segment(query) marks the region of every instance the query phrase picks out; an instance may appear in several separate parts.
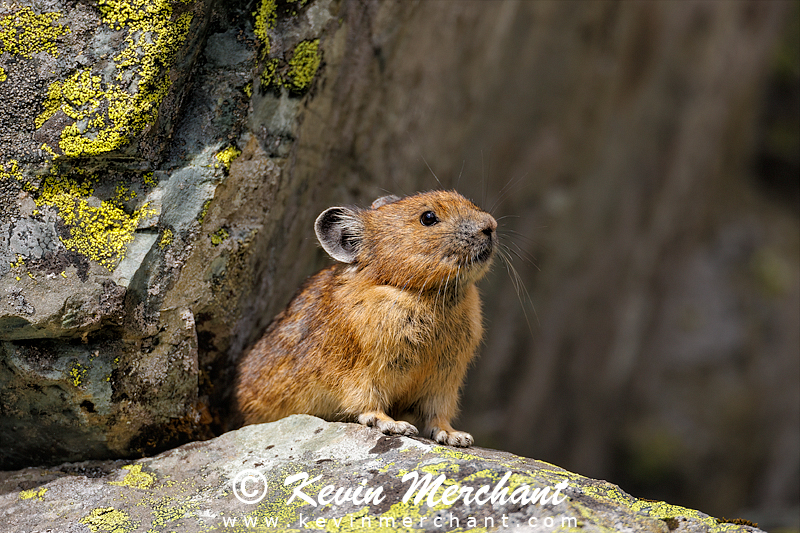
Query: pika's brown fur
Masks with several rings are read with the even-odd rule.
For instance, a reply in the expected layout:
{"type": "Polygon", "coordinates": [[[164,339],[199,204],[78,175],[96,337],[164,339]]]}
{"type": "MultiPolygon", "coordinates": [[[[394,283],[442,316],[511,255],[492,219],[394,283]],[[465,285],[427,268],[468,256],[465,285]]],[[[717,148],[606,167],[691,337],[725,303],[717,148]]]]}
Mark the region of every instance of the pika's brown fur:
{"type": "Polygon", "coordinates": [[[487,272],[497,242],[495,219],[456,192],[435,191],[403,198],[381,197],[368,209],[333,207],[322,213],[316,223],[317,236],[326,252],[342,263],[326,268],[307,280],[284,311],[275,318],[264,335],[240,361],[235,391],[237,406],[245,424],[273,421],[292,414],[305,413],[331,420],[355,420],[389,434],[415,435],[416,426],[393,418],[409,418],[423,426],[423,435],[447,445],[468,446],[474,442],[470,434],[454,430],[450,423],[457,410],[458,392],[483,333],[479,296],[475,283],[487,272]]]}

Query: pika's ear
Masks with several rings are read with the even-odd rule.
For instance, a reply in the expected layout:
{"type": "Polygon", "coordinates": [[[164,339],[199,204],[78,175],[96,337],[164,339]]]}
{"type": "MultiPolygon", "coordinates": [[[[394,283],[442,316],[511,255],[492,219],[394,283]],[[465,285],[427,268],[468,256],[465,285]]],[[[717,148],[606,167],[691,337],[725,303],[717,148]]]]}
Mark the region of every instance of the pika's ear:
{"type": "Polygon", "coordinates": [[[375,201],[373,201],[370,207],[373,209],[376,209],[380,207],[397,201],[401,199],[401,198],[395,195],[388,195],[377,198],[375,201]]]}
{"type": "Polygon", "coordinates": [[[357,249],[361,239],[362,229],[360,218],[357,212],[345,207],[331,207],[320,214],[315,223],[315,230],[318,240],[325,251],[335,260],[346,263],[351,263],[355,261],[357,249]]]}

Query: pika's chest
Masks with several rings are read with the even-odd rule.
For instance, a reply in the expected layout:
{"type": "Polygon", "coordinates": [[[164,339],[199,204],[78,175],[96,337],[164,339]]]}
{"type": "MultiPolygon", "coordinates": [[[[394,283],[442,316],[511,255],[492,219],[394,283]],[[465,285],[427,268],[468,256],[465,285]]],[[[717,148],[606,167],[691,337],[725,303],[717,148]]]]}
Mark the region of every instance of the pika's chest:
{"type": "Polygon", "coordinates": [[[482,334],[480,308],[477,294],[465,296],[456,302],[444,302],[433,297],[424,298],[417,294],[409,294],[404,291],[387,289],[379,293],[381,297],[378,305],[371,307],[367,305],[358,319],[366,349],[375,363],[391,372],[398,373],[433,370],[454,364],[464,357],[465,352],[473,352],[482,334]]]}

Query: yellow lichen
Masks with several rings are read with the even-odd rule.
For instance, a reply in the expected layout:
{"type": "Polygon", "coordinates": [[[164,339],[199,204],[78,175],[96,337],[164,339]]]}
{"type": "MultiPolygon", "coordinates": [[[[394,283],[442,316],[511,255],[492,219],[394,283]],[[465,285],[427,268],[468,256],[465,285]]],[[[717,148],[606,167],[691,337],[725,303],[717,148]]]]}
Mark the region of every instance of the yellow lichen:
{"type": "Polygon", "coordinates": [[[8,180],[13,179],[22,184],[22,189],[26,191],[31,192],[35,190],[35,186],[29,181],[24,178],[21,171],[18,160],[10,159],[5,162],[0,163],[0,180],[8,180]]]}
{"type": "Polygon", "coordinates": [[[306,91],[310,86],[315,76],[320,64],[319,39],[303,41],[298,44],[290,61],[286,85],[293,92],[298,93],[306,91]]]}
{"type": "Polygon", "coordinates": [[[156,121],[160,106],[171,85],[168,69],[187,35],[193,16],[192,12],[183,13],[173,20],[172,0],[100,0],[99,5],[102,22],[117,30],[126,30],[125,47],[112,58],[118,73],[110,80],[88,69],[76,72],[64,81],[55,81],[48,89],[48,96],[44,103],[44,111],[35,119],[35,126],[39,128],[60,109],[75,121],[62,129],[59,146],[64,155],[74,157],[99,154],[115,150],[156,121]]]}
{"type": "Polygon", "coordinates": [[[108,482],[112,485],[125,486],[141,489],[149,489],[156,480],[156,476],[150,473],[142,472],[142,464],[133,464],[121,467],[130,471],[121,481],[108,482]]]}
{"type": "Polygon", "coordinates": [[[19,164],[18,160],[11,159],[7,161],[0,166],[0,179],[14,179],[18,181],[23,181],[23,177],[19,168],[19,164]]]}
{"type": "Polygon", "coordinates": [[[268,30],[274,28],[277,20],[276,5],[276,0],[262,0],[257,10],[253,14],[255,18],[254,32],[256,36],[262,43],[263,47],[261,53],[263,58],[270,52],[270,43],[268,34],[268,30]]]}
{"type": "Polygon", "coordinates": [[[232,162],[235,159],[241,154],[241,150],[238,150],[235,146],[231,146],[216,154],[216,159],[221,162],[224,166],[226,170],[229,170],[232,162]]]}
{"type": "Polygon", "coordinates": [[[0,20],[0,54],[5,53],[31,59],[34,53],[45,52],[55,57],[59,57],[55,40],[69,32],[69,28],[59,24],[52,25],[54,20],[62,17],[62,13],[54,12],[48,12],[37,15],[30,7],[24,7],[0,20]]]}
{"type": "Polygon", "coordinates": [[[36,118],[34,122],[36,129],[41,128],[44,123],[48,120],[60,109],[62,96],[61,90],[62,84],[58,81],[51,84],[48,88],[48,95],[43,104],[44,109],[42,113],[36,118]]]}
{"type": "Polygon", "coordinates": [[[281,83],[279,78],[277,76],[277,68],[279,63],[278,59],[274,58],[266,61],[265,65],[260,76],[262,89],[274,86],[276,87],[280,87],[281,83]]]}
{"type": "Polygon", "coordinates": [[[211,235],[211,239],[212,245],[217,246],[223,242],[223,241],[229,237],[228,231],[224,228],[220,228],[218,231],[211,235]]]}
{"type": "Polygon", "coordinates": [[[200,213],[197,220],[201,224],[203,223],[204,219],[208,212],[211,203],[211,199],[209,199],[204,202],[200,213]]]}
{"type": "Polygon", "coordinates": [[[476,456],[471,454],[465,453],[456,449],[448,448],[441,446],[434,446],[432,451],[441,457],[444,457],[455,460],[459,460],[470,461],[479,460],[480,458],[476,456]]]}
{"type": "Polygon", "coordinates": [[[40,149],[48,153],[52,158],[56,158],[58,156],[55,152],[50,146],[45,143],[43,143],[40,147],[40,149]]]}
{"type": "Polygon", "coordinates": [[[666,520],[683,517],[697,521],[704,525],[709,533],[723,533],[729,531],[741,531],[741,528],[732,523],[721,522],[714,518],[698,511],[662,502],[657,502],[646,500],[636,499],[633,503],[627,506],[634,512],[640,512],[657,519],[662,520],[666,520]]]}
{"type": "Polygon", "coordinates": [[[152,171],[144,174],[142,179],[145,186],[150,187],[154,187],[158,184],[158,180],[154,177],[154,173],[152,171]]]}
{"type": "Polygon", "coordinates": [[[1,66],[0,69],[0,83],[5,82],[7,79],[7,75],[5,71],[1,66]]]}
{"type": "Polygon", "coordinates": [[[137,195],[135,191],[122,184],[118,184],[115,189],[115,193],[113,199],[114,203],[120,204],[128,201],[136,197],[137,195]]]}
{"type": "Polygon", "coordinates": [[[60,239],[67,249],[77,252],[111,270],[124,258],[128,243],[133,240],[135,231],[141,219],[152,215],[156,212],[146,203],[129,215],[123,208],[122,203],[135,195],[125,187],[118,188],[114,198],[100,202],[99,208],[92,197],[93,191],[92,180],[87,178],[81,179],[58,175],[54,169],[45,179],[39,190],[39,195],[35,201],[37,206],[47,206],[58,209],[59,216],[69,229],[69,237],[60,239]]]}
{"type": "Polygon", "coordinates": [[[772,297],[778,297],[783,295],[789,290],[792,285],[792,267],[781,255],[778,251],[769,247],[762,247],[753,254],[750,261],[750,267],[755,279],[759,283],[759,288],[765,296],[772,297]]]}
{"type": "Polygon", "coordinates": [[[88,369],[76,362],[74,362],[72,367],[69,372],[69,374],[72,378],[72,382],[75,387],[79,387],[82,383],[88,369]]]}
{"type": "Polygon", "coordinates": [[[19,498],[23,500],[27,500],[29,499],[36,498],[40,501],[44,501],[44,494],[49,490],[45,487],[46,488],[40,488],[38,491],[34,489],[28,490],[24,490],[19,493],[19,498]]]}
{"type": "Polygon", "coordinates": [[[133,530],[134,526],[131,521],[129,515],[122,511],[117,510],[112,507],[94,509],[90,514],[85,517],[81,518],[79,522],[88,526],[92,532],[126,533],[133,530]]]}
{"type": "Polygon", "coordinates": [[[17,261],[15,262],[11,262],[10,265],[12,269],[15,268],[19,268],[25,265],[24,257],[22,255],[18,254],[17,255],[17,261]]]}
{"type": "Polygon", "coordinates": [[[167,529],[165,526],[171,522],[174,522],[193,512],[200,504],[196,501],[185,501],[178,503],[175,498],[165,496],[154,502],[151,505],[153,517],[150,529],[146,533],[158,533],[166,531],[174,531],[174,529],[167,529]]]}
{"type": "Polygon", "coordinates": [[[163,233],[159,242],[159,246],[162,250],[171,244],[173,240],[173,232],[169,229],[165,229],[163,233]]]}

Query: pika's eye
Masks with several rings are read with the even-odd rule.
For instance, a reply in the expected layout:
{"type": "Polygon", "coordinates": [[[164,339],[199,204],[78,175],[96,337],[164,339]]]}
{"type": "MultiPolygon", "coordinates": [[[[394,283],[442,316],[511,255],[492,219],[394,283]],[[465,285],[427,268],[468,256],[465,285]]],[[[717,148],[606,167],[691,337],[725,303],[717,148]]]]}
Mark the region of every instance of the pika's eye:
{"type": "Polygon", "coordinates": [[[433,211],[426,211],[421,215],[420,220],[421,224],[425,226],[430,226],[434,225],[439,222],[439,220],[436,215],[433,211]]]}

